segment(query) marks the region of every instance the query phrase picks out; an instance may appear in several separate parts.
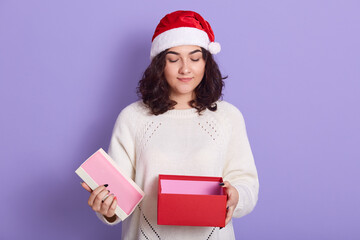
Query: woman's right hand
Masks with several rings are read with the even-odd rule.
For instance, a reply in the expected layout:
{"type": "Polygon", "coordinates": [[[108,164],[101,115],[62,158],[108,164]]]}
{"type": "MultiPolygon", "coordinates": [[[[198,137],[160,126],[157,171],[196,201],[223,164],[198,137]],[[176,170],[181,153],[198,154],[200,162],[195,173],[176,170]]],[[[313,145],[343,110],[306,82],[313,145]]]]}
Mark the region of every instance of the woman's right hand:
{"type": "Polygon", "coordinates": [[[88,200],[88,204],[94,211],[99,213],[103,215],[108,218],[108,220],[115,218],[116,220],[115,211],[117,205],[117,201],[116,197],[112,194],[111,194],[103,201],[106,195],[107,195],[111,192],[103,185],[102,185],[93,190],[84,182],[80,183],[84,189],[91,193],[89,198],[88,200]]]}

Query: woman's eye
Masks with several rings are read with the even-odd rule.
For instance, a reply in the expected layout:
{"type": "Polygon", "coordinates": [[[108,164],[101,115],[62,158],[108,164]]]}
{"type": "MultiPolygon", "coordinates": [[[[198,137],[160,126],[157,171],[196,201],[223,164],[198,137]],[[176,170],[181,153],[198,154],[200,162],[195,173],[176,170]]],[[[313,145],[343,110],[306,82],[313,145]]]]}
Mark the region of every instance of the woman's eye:
{"type": "Polygon", "coordinates": [[[169,59],[169,62],[175,62],[179,59],[174,60],[169,59]]]}
{"type": "Polygon", "coordinates": [[[190,59],[193,61],[199,61],[200,58],[196,59],[190,59]]]}

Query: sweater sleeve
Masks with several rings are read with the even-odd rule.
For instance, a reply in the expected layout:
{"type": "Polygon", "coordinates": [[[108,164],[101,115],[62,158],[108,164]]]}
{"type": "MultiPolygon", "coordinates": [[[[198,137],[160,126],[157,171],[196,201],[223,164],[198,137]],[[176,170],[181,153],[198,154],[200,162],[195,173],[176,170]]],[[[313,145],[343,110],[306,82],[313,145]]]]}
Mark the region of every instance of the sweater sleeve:
{"type": "Polygon", "coordinates": [[[233,105],[228,116],[230,127],[230,139],[225,157],[225,164],[223,172],[224,180],[230,182],[237,190],[239,194],[239,200],[232,217],[238,218],[246,215],[252,211],[257,203],[259,187],[259,184],[257,172],[253,156],[247,135],[245,123],[242,113],[233,105]]]}
{"type": "MultiPolygon", "coordinates": [[[[129,177],[134,180],[135,176],[135,127],[133,127],[133,109],[127,107],[121,111],[117,118],[113,129],[108,151],[109,156],[113,159],[122,171],[125,174],[129,177]]],[[[98,218],[104,223],[112,226],[117,224],[122,221],[118,216],[115,221],[111,223],[108,222],[102,214],[95,212],[98,218]]],[[[121,198],[121,195],[116,197],[121,198]]]]}

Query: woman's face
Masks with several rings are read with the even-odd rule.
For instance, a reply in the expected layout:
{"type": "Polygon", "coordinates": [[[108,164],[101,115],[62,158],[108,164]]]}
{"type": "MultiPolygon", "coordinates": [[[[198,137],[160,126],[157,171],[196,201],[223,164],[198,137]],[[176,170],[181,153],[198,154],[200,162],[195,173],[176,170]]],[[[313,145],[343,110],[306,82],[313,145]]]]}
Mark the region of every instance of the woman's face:
{"type": "Polygon", "coordinates": [[[199,46],[191,45],[184,45],[171,48],[168,51],[165,58],[166,63],[164,73],[166,79],[171,88],[170,93],[170,98],[175,99],[181,97],[189,97],[189,100],[193,99],[194,95],[193,96],[194,89],[198,86],[202,79],[204,75],[205,69],[205,61],[202,56],[202,51],[199,46]]]}

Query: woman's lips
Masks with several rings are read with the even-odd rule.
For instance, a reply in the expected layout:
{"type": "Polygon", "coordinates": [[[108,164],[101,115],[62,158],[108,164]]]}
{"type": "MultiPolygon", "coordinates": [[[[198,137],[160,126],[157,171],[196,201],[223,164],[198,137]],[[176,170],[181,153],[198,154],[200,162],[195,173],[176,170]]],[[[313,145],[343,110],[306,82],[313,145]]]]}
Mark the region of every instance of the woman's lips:
{"type": "Polygon", "coordinates": [[[177,79],[183,82],[188,82],[193,79],[191,78],[179,78],[177,79]]]}

